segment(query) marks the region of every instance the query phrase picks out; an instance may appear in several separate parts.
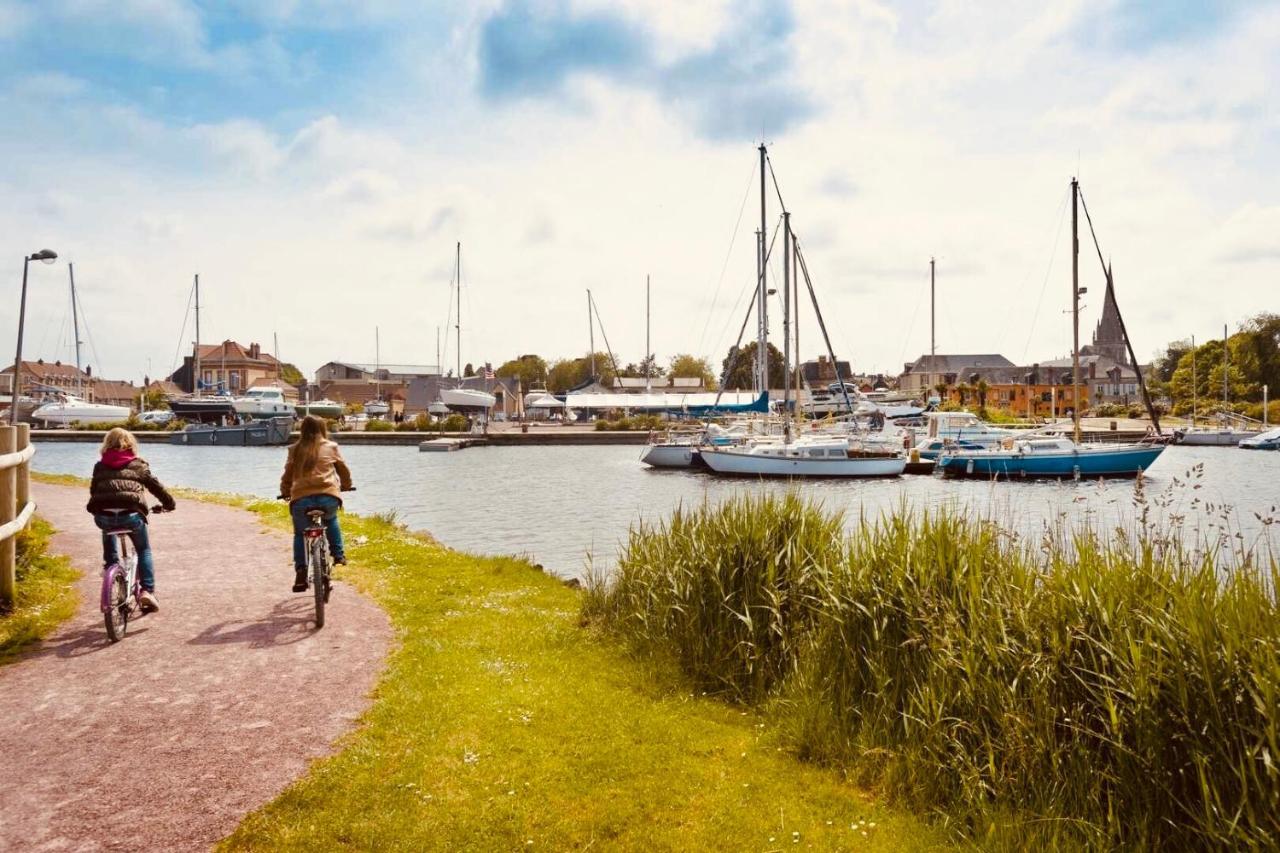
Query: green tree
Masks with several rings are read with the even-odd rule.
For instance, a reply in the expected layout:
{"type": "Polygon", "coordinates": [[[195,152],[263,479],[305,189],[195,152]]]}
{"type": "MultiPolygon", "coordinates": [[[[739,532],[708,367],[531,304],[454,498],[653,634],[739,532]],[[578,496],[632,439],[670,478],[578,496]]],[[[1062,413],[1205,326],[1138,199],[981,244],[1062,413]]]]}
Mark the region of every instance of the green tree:
{"type": "Polygon", "coordinates": [[[678,354],[671,359],[668,375],[674,378],[699,378],[706,388],[716,388],[715,376],[707,359],[688,354],[678,354]]]}
{"type": "Polygon", "coordinates": [[[519,379],[522,387],[526,390],[539,385],[546,385],[548,374],[548,366],[546,361],[538,355],[532,354],[525,354],[504,363],[496,369],[495,373],[497,377],[505,378],[514,377],[519,379]]]}
{"type": "Polygon", "coordinates": [[[306,380],[301,371],[292,363],[281,363],[279,368],[281,380],[285,383],[292,386],[298,386],[305,384],[306,380]]]}
{"type": "Polygon", "coordinates": [[[139,391],[139,411],[145,411],[156,410],[169,408],[168,401],[163,391],[157,387],[148,388],[150,389],[145,388],[139,391]]]}
{"type": "Polygon", "coordinates": [[[466,378],[475,377],[475,371],[473,366],[471,363],[467,363],[463,369],[463,377],[466,378]]]}
{"type": "MultiPolygon", "coordinates": [[[[585,382],[591,375],[591,358],[584,356],[579,358],[558,360],[551,365],[548,371],[547,386],[552,393],[562,393],[585,382]]],[[[609,354],[597,352],[594,357],[596,377],[605,386],[611,385],[616,375],[609,354]]]]}
{"type": "MultiPolygon", "coordinates": [[[[757,342],[752,341],[738,351],[732,346],[722,364],[722,374],[725,378],[724,387],[728,390],[736,390],[751,389],[755,387],[757,342]]],[[[771,388],[782,388],[785,375],[782,353],[770,342],[767,348],[769,384],[771,388]]]]}

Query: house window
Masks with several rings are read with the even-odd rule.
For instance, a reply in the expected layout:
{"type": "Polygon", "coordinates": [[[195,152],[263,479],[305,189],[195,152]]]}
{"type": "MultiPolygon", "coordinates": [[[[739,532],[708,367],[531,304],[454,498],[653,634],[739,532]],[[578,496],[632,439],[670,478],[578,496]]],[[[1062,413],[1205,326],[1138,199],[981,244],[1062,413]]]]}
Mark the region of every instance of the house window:
{"type": "Polygon", "coordinates": [[[240,372],[237,370],[231,370],[229,373],[229,385],[231,389],[236,390],[240,389],[240,372]]]}
{"type": "Polygon", "coordinates": [[[213,383],[213,372],[210,370],[205,370],[202,375],[201,384],[205,387],[210,387],[213,383]]]}

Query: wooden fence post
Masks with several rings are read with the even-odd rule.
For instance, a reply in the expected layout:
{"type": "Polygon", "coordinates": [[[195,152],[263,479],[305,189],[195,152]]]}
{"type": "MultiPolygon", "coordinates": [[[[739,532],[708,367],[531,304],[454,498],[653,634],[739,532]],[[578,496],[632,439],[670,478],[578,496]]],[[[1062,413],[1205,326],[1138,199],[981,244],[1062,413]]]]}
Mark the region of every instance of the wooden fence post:
{"type": "MultiPolygon", "coordinates": [[[[29,460],[18,466],[15,492],[16,498],[16,507],[21,510],[30,500],[30,462],[29,460]]],[[[30,445],[30,424],[18,424],[17,428],[16,445],[15,450],[22,451],[30,445]]]]}
{"type": "MultiPolygon", "coordinates": [[[[0,541],[0,609],[12,609],[16,596],[16,537],[10,536],[0,541]]],[[[19,473],[17,466],[0,469],[0,526],[15,519],[17,512],[17,485],[19,473]]],[[[0,427],[0,455],[11,453],[17,450],[17,429],[12,426],[0,427]]]]}

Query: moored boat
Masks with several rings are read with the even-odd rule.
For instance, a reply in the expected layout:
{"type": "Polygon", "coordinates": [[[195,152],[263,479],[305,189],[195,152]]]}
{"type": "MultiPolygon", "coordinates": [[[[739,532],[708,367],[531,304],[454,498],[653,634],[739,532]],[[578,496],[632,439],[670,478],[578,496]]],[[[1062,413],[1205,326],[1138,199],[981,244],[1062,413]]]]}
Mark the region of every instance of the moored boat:
{"type": "Polygon", "coordinates": [[[1280,427],[1271,429],[1256,436],[1241,440],[1238,446],[1244,449],[1259,450],[1280,450],[1280,427]]]}
{"type": "Polygon", "coordinates": [[[232,399],[232,405],[236,413],[244,418],[259,419],[293,415],[294,406],[286,402],[282,389],[275,386],[262,386],[248,389],[244,395],[232,399]]]}
{"type": "Polygon", "coordinates": [[[900,454],[863,454],[851,448],[849,439],[834,437],[813,437],[790,442],[752,442],[744,446],[719,448],[705,447],[699,450],[702,461],[715,473],[745,476],[780,477],[867,478],[900,476],[906,468],[906,459],[900,454]]]}
{"type": "Polygon", "coordinates": [[[32,419],[48,424],[69,425],[75,422],[86,423],[124,423],[132,412],[129,407],[89,402],[69,394],[64,394],[60,398],[37,407],[32,413],[32,419]]]}
{"type": "Polygon", "coordinates": [[[1069,438],[1024,438],[1011,440],[1006,448],[972,450],[945,450],[938,456],[937,466],[945,476],[1018,479],[1027,478],[1078,478],[1135,476],[1148,468],[1163,452],[1165,446],[1158,444],[1077,444],[1069,438]]]}
{"type": "Polygon", "coordinates": [[[341,403],[328,399],[322,399],[298,404],[295,409],[298,416],[303,417],[310,414],[329,420],[335,420],[343,415],[346,407],[341,403]]]}

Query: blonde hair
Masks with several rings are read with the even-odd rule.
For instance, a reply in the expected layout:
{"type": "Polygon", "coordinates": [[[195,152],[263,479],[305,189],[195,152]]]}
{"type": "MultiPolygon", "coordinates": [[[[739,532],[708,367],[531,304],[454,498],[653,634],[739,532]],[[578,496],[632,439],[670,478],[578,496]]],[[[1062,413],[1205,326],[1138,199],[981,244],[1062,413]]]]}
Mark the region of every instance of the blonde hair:
{"type": "Polygon", "coordinates": [[[105,453],[112,450],[126,450],[135,454],[138,450],[138,443],[136,437],[126,429],[120,427],[116,427],[109,430],[104,438],[99,453],[105,453]]]}

